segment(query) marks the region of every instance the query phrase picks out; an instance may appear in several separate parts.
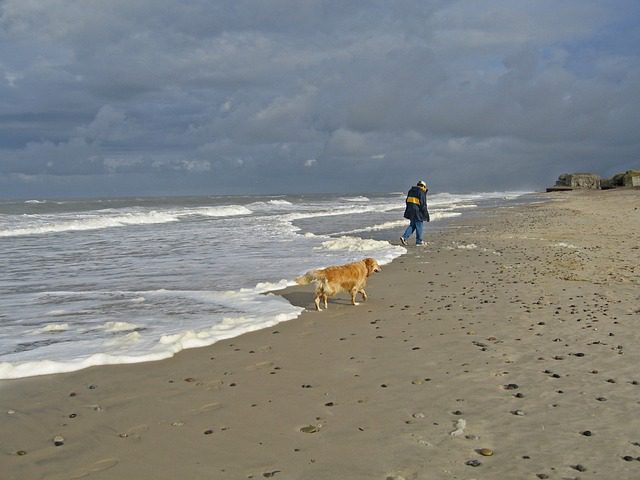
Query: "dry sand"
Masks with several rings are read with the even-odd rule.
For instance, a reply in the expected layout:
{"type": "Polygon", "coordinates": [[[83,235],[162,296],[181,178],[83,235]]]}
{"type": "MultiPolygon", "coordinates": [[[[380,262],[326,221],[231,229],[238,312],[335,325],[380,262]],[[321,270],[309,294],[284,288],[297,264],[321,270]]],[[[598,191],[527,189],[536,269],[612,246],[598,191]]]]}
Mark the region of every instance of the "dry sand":
{"type": "MultiPolygon", "coordinates": [[[[369,280],[369,301],[353,308],[344,294],[332,300],[326,312],[308,311],[295,320],[204,348],[186,351],[169,360],[153,363],[92,368],[74,373],[0,382],[0,479],[262,479],[566,479],[640,479],[640,288],[640,191],[634,190],[552,194],[550,203],[485,211],[482,217],[459,221],[451,229],[430,235],[428,248],[409,247],[409,252],[369,280]]],[[[285,290],[284,295],[295,304],[312,307],[311,286],[285,290]]]]}

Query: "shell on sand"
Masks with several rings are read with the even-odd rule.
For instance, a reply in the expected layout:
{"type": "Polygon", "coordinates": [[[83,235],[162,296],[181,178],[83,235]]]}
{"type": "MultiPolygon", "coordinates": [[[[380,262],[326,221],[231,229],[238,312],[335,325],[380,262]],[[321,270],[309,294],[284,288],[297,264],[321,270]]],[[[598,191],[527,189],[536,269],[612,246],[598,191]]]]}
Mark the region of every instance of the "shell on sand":
{"type": "Polygon", "coordinates": [[[318,425],[309,425],[301,428],[300,431],[304,433],[316,433],[320,430],[320,426],[318,425]]]}

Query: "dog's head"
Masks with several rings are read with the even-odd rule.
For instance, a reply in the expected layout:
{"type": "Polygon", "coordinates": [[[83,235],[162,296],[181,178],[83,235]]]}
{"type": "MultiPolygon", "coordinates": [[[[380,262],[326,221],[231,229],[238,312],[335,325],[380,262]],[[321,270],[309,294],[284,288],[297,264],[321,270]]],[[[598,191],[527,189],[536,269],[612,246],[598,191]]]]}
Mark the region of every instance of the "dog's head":
{"type": "Polygon", "coordinates": [[[370,257],[363,260],[366,266],[367,270],[367,274],[368,276],[372,274],[373,273],[381,271],[381,268],[375,259],[370,257]]]}

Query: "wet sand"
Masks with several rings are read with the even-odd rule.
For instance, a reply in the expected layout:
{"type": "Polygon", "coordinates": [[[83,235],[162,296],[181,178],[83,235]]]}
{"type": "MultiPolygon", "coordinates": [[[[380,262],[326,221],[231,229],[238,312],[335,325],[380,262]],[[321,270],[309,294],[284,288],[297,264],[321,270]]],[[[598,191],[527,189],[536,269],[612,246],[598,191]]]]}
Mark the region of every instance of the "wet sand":
{"type": "MultiPolygon", "coordinates": [[[[549,203],[484,211],[484,216],[455,222],[450,229],[428,234],[428,248],[408,247],[409,253],[386,266],[368,282],[369,301],[353,308],[345,293],[331,300],[327,312],[310,311],[295,320],[204,348],[185,351],[166,361],[129,365],[96,367],[73,373],[0,382],[0,476],[4,479],[262,479],[545,479],[640,479],[640,190],[553,193],[549,203]]],[[[287,289],[282,294],[294,304],[313,308],[312,286],[287,289]]]]}

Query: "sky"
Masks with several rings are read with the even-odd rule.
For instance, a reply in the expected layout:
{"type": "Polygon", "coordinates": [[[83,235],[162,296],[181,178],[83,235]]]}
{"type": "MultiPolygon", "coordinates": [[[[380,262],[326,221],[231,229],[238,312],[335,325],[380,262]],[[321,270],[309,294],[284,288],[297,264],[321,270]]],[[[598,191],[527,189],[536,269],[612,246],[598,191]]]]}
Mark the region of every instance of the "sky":
{"type": "Polygon", "coordinates": [[[0,0],[0,197],[32,198],[93,196],[400,192],[424,178],[432,193],[545,189],[562,173],[593,172],[605,177],[640,166],[640,2],[634,0],[127,0],[0,0]]]}

